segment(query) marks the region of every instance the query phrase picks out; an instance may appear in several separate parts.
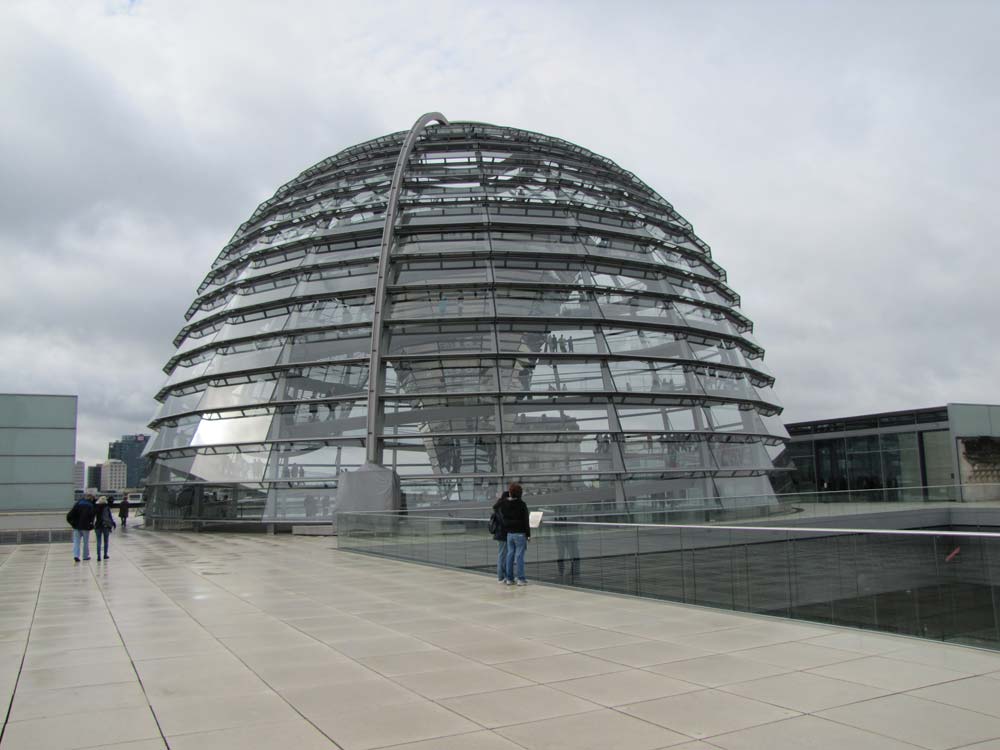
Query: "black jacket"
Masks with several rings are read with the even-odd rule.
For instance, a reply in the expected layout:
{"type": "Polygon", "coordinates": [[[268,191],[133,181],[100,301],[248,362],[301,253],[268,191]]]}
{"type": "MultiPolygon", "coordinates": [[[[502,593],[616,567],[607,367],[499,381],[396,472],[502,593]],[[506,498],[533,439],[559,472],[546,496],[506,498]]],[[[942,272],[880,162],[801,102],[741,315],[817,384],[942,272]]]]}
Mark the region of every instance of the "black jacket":
{"type": "Polygon", "coordinates": [[[80,530],[89,530],[94,528],[94,521],[96,513],[94,504],[88,500],[82,499],[77,501],[68,513],[66,517],[67,522],[75,529],[80,530]]]}
{"type": "Polygon", "coordinates": [[[523,500],[514,498],[508,498],[498,503],[498,507],[504,522],[504,528],[507,533],[524,533],[528,539],[530,537],[529,514],[528,509],[523,500]]]}
{"type": "Polygon", "coordinates": [[[97,529],[113,529],[116,525],[112,517],[111,509],[109,505],[98,505],[96,511],[94,526],[97,529]]]}

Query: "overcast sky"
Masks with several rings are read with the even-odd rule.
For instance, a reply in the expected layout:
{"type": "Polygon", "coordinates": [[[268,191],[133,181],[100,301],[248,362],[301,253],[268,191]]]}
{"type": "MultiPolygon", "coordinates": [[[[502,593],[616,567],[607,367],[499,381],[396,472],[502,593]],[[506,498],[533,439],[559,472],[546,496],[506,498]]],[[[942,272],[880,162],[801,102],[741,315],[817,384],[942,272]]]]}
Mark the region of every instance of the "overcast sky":
{"type": "Polygon", "coordinates": [[[185,310],[219,250],[259,203],[308,166],[352,144],[409,126],[421,113],[437,109],[453,120],[483,120],[560,136],[609,157],[651,185],[693,223],[743,300],[791,421],[938,405],[951,401],[1000,403],[998,158],[1000,2],[667,2],[430,2],[98,0],[6,2],[0,3],[0,352],[0,392],[79,394],[77,457],[92,463],[105,459],[107,441],[145,429],[185,310]]]}

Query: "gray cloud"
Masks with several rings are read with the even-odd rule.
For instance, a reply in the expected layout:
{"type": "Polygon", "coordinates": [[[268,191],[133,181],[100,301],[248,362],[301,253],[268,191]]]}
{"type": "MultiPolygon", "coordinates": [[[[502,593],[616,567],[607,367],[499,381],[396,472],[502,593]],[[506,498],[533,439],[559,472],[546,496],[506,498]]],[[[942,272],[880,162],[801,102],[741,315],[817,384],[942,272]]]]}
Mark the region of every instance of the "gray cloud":
{"type": "Polygon", "coordinates": [[[104,456],[108,439],[143,428],[184,311],[218,251],[257,204],[302,169],[353,143],[407,126],[424,111],[529,128],[572,140],[616,160],[670,200],[713,248],[756,327],[791,420],[966,401],[996,401],[997,266],[992,250],[998,231],[994,125],[1000,113],[993,76],[1000,59],[993,37],[1000,10],[992,3],[630,3],[612,8],[599,2],[427,3],[94,2],[26,3],[0,7],[0,90],[6,109],[0,121],[0,316],[0,390],[80,394],[79,456],[91,462],[104,456]]]}

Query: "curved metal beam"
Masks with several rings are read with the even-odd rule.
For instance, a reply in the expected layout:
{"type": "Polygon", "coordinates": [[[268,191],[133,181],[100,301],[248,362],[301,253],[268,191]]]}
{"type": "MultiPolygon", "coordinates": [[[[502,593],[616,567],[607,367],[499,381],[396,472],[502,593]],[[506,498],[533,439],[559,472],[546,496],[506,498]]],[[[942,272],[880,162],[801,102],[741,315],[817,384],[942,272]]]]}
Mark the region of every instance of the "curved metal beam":
{"type": "Polygon", "coordinates": [[[381,464],[382,458],[378,438],[380,406],[379,391],[382,360],[382,323],[386,292],[386,283],[391,247],[393,242],[399,197],[408,160],[422,131],[428,124],[435,122],[445,125],[450,124],[446,117],[438,112],[430,112],[419,117],[406,136],[396,163],[388,196],[378,265],[372,324],[371,345],[369,355],[369,377],[367,397],[367,422],[366,459],[368,463],[381,464]]]}

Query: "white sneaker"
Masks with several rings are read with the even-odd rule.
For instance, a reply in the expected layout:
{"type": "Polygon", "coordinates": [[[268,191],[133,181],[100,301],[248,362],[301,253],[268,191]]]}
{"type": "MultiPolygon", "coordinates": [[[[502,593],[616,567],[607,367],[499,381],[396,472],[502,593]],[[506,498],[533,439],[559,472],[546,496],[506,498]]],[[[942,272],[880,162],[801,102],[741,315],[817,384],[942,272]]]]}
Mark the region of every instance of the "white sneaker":
{"type": "Polygon", "coordinates": [[[522,579],[523,580],[518,580],[516,583],[517,586],[525,586],[527,585],[527,581],[522,579]]]}
{"type": "Polygon", "coordinates": [[[507,580],[503,582],[507,585],[514,585],[514,581],[511,580],[507,580]]]}

